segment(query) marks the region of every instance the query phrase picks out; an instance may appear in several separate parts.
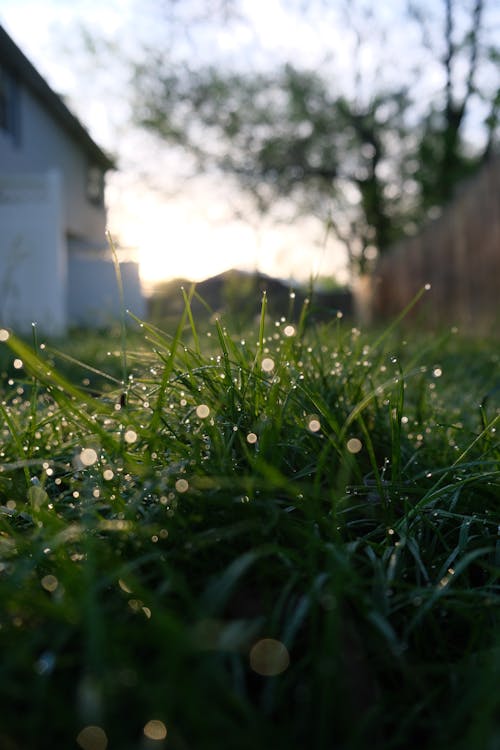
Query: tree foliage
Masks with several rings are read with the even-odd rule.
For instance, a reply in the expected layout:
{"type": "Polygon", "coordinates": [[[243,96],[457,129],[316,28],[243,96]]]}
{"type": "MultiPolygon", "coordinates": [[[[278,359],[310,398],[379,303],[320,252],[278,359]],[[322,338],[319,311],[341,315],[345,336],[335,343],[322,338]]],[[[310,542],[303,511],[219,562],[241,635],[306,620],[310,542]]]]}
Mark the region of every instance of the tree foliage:
{"type": "Polygon", "coordinates": [[[367,9],[345,11],[343,19],[355,39],[350,86],[346,86],[340,70],[328,62],[314,69],[288,61],[271,70],[236,70],[214,65],[175,64],[162,52],[136,68],[136,119],[165,141],[183,146],[197,161],[198,168],[215,168],[235,178],[254,198],[261,212],[291,203],[301,211],[319,216],[346,246],[352,271],[368,271],[371,261],[449,199],[457,182],[478,166],[494,147],[498,133],[499,95],[498,48],[485,41],[485,0],[444,0],[431,11],[421,3],[409,3],[402,30],[418,31],[420,48],[414,55],[416,63],[400,76],[396,66],[392,76],[382,33],[379,38],[379,59],[374,59],[370,77],[361,64],[366,47],[375,48],[368,32],[375,15],[367,9]],[[477,143],[468,143],[467,129],[473,116],[477,121],[477,143]]]}

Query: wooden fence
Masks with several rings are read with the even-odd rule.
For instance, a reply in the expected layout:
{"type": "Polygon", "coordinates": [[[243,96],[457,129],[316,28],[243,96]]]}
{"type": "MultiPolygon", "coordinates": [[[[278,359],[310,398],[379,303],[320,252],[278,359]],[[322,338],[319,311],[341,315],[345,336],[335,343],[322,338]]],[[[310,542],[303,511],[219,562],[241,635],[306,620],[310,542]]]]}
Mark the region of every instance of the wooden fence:
{"type": "Polygon", "coordinates": [[[385,318],[393,316],[404,308],[421,287],[430,283],[431,288],[413,314],[418,315],[434,326],[456,325],[461,330],[470,333],[500,335],[500,155],[487,162],[476,175],[460,186],[454,198],[439,217],[425,226],[418,234],[401,242],[381,258],[376,271],[373,288],[373,314],[375,318],[385,318]]]}

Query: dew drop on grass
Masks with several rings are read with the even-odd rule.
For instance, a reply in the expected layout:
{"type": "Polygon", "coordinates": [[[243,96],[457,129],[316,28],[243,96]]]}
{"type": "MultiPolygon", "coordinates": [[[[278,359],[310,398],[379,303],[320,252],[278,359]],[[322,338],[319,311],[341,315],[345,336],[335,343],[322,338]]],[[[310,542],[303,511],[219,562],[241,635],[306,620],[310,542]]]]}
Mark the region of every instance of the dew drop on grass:
{"type": "Polygon", "coordinates": [[[352,438],[348,440],[347,445],[347,449],[350,453],[355,454],[359,453],[362,449],[362,442],[357,438],[352,438]]]}
{"type": "Polygon", "coordinates": [[[108,740],[105,732],[100,726],[90,725],[82,729],[76,738],[76,741],[82,750],[106,750],[108,744],[108,740]]]}
{"type": "Polygon", "coordinates": [[[110,481],[114,477],[114,473],[111,469],[107,469],[103,471],[103,477],[106,481],[110,481]]]}
{"type": "Polygon", "coordinates": [[[189,485],[188,481],[182,478],[176,481],[175,486],[177,492],[181,493],[185,493],[189,489],[189,485]]]}
{"type": "Polygon", "coordinates": [[[146,738],[153,740],[160,741],[166,739],[167,735],[167,729],[165,724],[160,720],[153,719],[148,721],[144,727],[143,732],[146,738]]]}
{"type": "Polygon", "coordinates": [[[124,438],[125,442],[129,444],[133,444],[137,439],[137,434],[134,430],[130,429],[129,429],[124,433],[124,438]]]}
{"type": "Polygon", "coordinates": [[[21,369],[23,366],[23,362],[21,359],[17,358],[13,360],[13,365],[15,369],[21,369]]]}
{"type": "Polygon", "coordinates": [[[52,593],[58,588],[59,584],[58,579],[53,575],[50,574],[45,576],[41,579],[41,584],[44,589],[49,592],[52,593]]]}
{"type": "Polygon", "coordinates": [[[269,638],[265,638],[256,642],[252,648],[249,655],[250,665],[253,671],[262,676],[275,676],[280,674],[286,670],[290,663],[290,658],[289,653],[285,645],[281,642],[275,639],[269,638]]]}
{"type": "Polygon", "coordinates": [[[286,325],[284,329],[284,335],[287,337],[293,337],[295,334],[295,327],[292,325],[286,325]]]}
{"type": "Polygon", "coordinates": [[[118,579],[118,584],[121,590],[128,594],[133,594],[132,589],[130,589],[123,579],[118,579]]]}
{"type": "Polygon", "coordinates": [[[315,433],[321,430],[321,425],[320,420],[316,417],[311,417],[308,422],[307,427],[310,432],[315,433]]]}
{"type": "Polygon", "coordinates": [[[250,432],[247,436],[247,442],[250,444],[254,444],[257,442],[258,438],[256,434],[252,432],[250,432]]]}
{"type": "Polygon", "coordinates": [[[197,406],[196,410],[196,414],[200,419],[204,419],[208,417],[210,413],[210,408],[205,404],[201,404],[197,406]]]}
{"type": "Polygon", "coordinates": [[[5,329],[0,329],[0,342],[4,342],[8,340],[10,336],[9,332],[5,329]]]}
{"type": "Polygon", "coordinates": [[[266,357],[262,360],[261,367],[264,372],[268,373],[272,372],[275,366],[274,360],[270,357],[266,357]]]}
{"type": "Polygon", "coordinates": [[[79,458],[82,464],[86,467],[91,466],[97,462],[98,458],[97,452],[92,448],[86,448],[81,451],[79,458]]]}

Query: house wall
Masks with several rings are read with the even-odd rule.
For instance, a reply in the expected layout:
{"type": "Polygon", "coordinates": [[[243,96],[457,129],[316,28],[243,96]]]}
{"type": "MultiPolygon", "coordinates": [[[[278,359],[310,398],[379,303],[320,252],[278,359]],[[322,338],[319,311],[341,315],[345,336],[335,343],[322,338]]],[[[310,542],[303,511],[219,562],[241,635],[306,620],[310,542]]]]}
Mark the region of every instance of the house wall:
{"type": "Polygon", "coordinates": [[[482,334],[498,334],[500,319],[500,156],[488,161],[477,175],[460,187],[455,197],[439,218],[425,226],[419,234],[402,242],[379,261],[374,284],[374,313],[376,317],[392,317],[403,309],[425,284],[430,283],[432,288],[413,312],[433,325],[455,325],[467,332],[482,334]]]}
{"type": "Polygon", "coordinates": [[[28,332],[35,321],[44,332],[59,335],[65,332],[67,320],[66,315],[66,251],[61,209],[62,177],[56,170],[45,174],[0,175],[0,325],[14,328],[18,332],[28,332]]]}
{"type": "Polygon", "coordinates": [[[111,258],[99,257],[88,254],[70,253],[68,265],[68,311],[69,325],[76,326],[104,327],[120,317],[125,310],[129,310],[142,320],[146,315],[145,302],[142,292],[137,263],[129,262],[120,263],[120,271],[123,287],[123,308],[118,289],[116,270],[111,258]]]}
{"type": "Polygon", "coordinates": [[[0,130],[0,174],[32,174],[38,172],[42,174],[55,167],[60,170],[64,187],[62,208],[66,233],[84,237],[91,243],[102,247],[105,243],[106,214],[103,206],[96,206],[87,198],[87,173],[89,164],[85,153],[71,137],[53,118],[42,102],[23,86],[19,86],[18,94],[19,102],[19,133],[15,139],[10,134],[0,130]]]}

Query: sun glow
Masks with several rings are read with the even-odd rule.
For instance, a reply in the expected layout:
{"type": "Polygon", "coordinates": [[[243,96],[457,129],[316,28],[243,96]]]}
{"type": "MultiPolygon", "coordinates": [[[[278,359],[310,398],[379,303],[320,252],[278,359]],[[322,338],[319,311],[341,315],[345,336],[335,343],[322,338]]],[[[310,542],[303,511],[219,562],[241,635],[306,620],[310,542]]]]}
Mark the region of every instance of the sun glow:
{"type": "Polygon", "coordinates": [[[340,274],[344,255],[320,247],[311,239],[312,227],[303,221],[276,226],[252,224],[232,218],[229,210],[209,196],[202,202],[199,197],[194,201],[179,197],[166,199],[151,192],[129,189],[118,195],[112,188],[109,192],[109,222],[111,234],[118,237],[121,245],[132,250],[139,263],[142,282],[146,288],[161,280],[183,278],[192,281],[199,281],[232,268],[250,271],[257,269],[272,276],[307,281],[311,276],[340,274]]]}
{"type": "Polygon", "coordinates": [[[233,267],[253,268],[256,264],[256,245],[251,236],[251,230],[234,222],[222,227],[213,227],[199,219],[192,218],[184,222],[181,216],[170,215],[170,220],[163,220],[158,224],[148,226],[137,243],[141,277],[146,284],[162,278],[186,278],[193,281],[198,281],[233,267]]]}

